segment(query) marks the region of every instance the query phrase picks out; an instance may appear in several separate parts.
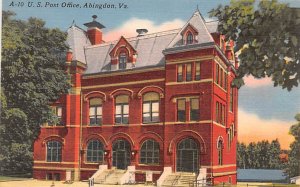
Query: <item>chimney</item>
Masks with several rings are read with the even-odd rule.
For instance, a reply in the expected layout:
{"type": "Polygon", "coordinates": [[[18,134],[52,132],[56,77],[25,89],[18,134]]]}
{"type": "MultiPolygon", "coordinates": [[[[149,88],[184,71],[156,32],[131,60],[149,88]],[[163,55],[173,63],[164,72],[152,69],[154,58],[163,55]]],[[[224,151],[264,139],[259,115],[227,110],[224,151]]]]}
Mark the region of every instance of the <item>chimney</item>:
{"type": "Polygon", "coordinates": [[[138,32],[138,37],[143,36],[149,31],[146,29],[136,29],[137,34],[138,32]]]}
{"type": "Polygon", "coordinates": [[[95,45],[103,43],[102,37],[102,33],[101,29],[106,27],[104,26],[100,23],[96,21],[97,17],[98,16],[94,15],[92,16],[93,20],[94,21],[83,24],[87,27],[87,33],[90,41],[92,45],[95,45]]]}

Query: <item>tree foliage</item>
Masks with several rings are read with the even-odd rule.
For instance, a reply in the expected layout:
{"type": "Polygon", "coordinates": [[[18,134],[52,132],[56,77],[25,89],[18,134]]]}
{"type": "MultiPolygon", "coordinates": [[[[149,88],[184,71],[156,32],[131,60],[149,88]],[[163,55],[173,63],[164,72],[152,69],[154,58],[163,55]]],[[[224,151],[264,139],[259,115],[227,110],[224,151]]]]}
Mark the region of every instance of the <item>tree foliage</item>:
{"type": "Polygon", "coordinates": [[[45,22],[36,18],[30,18],[26,21],[17,20],[12,17],[16,14],[12,12],[3,11],[2,24],[2,39],[1,86],[1,111],[0,142],[1,146],[0,151],[0,173],[11,173],[30,171],[32,158],[32,147],[34,139],[38,136],[41,124],[54,118],[49,103],[56,100],[69,89],[69,76],[65,73],[63,57],[67,48],[65,42],[66,34],[57,29],[50,29],[45,27],[45,22]]]}
{"type": "Polygon", "coordinates": [[[290,150],[289,157],[289,166],[288,170],[289,174],[291,177],[300,175],[300,113],[298,113],[295,117],[295,118],[297,121],[297,123],[290,127],[290,134],[294,136],[295,137],[295,141],[290,145],[291,152],[290,150]]]}
{"type": "Polygon", "coordinates": [[[256,143],[252,142],[247,145],[243,143],[238,143],[237,146],[237,166],[240,168],[247,169],[251,168],[252,169],[282,169],[285,167],[285,163],[281,162],[280,157],[281,150],[279,141],[276,139],[277,140],[273,140],[270,144],[268,141],[263,140],[256,143]]]}
{"type": "Polygon", "coordinates": [[[269,0],[259,1],[257,6],[255,0],[232,0],[229,6],[220,6],[210,12],[210,15],[218,18],[219,22],[218,29],[220,33],[225,35],[226,41],[231,40],[235,41],[235,46],[234,51],[237,52],[240,63],[238,70],[238,75],[234,82],[235,86],[240,87],[244,84],[243,77],[250,74],[256,78],[271,77],[275,86],[281,86],[283,89],[286,88],[290,91],[294,87],[298,86],[300,79],[300,36],[299,32],[300,24],[300,16],[297,17],[297,9],[290,8],[285,4],[279,3],[275,0],[269,0]]]}

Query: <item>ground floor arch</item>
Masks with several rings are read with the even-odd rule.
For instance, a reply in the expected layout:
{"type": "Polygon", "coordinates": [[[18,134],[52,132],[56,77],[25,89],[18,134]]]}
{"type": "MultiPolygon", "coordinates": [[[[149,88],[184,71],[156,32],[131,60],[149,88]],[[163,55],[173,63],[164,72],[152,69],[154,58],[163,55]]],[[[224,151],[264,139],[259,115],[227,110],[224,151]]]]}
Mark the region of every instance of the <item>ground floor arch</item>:
{"type": "Polygon", "coordinates": [[[118,169],[127,169],[127,165],[128,167],[130,164],[130,158],[131,148],[130,144],[127,140],[121,139],[119,139],[113,142],[112,151],[112,165],[118,169]]]}
{"type": "Polygon", "coordinates": [[[183,139],[177,144],[176,149],[176,171],[179,172],[198,172],[199,168],[199,158],[200,154],[199,147],[198,143],[192,138],[186,138],[184,139],[183,139]]]}

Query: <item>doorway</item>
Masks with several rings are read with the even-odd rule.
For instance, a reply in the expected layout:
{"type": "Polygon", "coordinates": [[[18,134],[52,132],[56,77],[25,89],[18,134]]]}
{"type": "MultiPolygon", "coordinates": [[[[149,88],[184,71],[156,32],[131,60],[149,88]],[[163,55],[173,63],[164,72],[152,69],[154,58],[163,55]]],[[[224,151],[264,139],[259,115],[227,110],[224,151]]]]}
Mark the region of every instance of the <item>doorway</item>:
{"type": "Polygon", "coordinates": [[[130,153],[131,151],[129,142],[125,140],[118,140],[114,142],[113,147],[113,159],[112,157],[113,166],[117,168],[117,169],[121,169],[125,170],[128,168],[126,167],[130,165],[130,153]]]}
{"type": "Polygon", "coordinates": [[[176,158],[177,158],[176,162],[177,164],[176,171],[181,172],[193,172],[197,173],[198,172],[199,164],[199,150],[198,145],[194,140],[190,138],[185,138],[187,139],[184,139],[179,143],[177,147],[177,151],[176,158]]]}

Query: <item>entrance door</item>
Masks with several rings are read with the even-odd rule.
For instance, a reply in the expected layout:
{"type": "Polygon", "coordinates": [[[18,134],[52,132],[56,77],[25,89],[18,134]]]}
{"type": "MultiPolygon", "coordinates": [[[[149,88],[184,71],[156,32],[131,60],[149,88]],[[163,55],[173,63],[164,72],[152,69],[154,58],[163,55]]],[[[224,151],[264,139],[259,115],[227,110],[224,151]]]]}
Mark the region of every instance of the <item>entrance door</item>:
{"type": "Polygon", "coordinates": [[[130,144],[125,140],[118,140],[114,142],[113,147],[113,166],[117,168],[118,169],[127,169],[127,165],[128,167],[130,164],[130,144]]]}
{"type": "Polygon", "coordinates": [[[199,155],[199,151],[197,143],[192,139],[190,138],[188,138],[183,140],[178,144],[177,149],[177,171],[186,172],[198,172],[199,155]]]}

